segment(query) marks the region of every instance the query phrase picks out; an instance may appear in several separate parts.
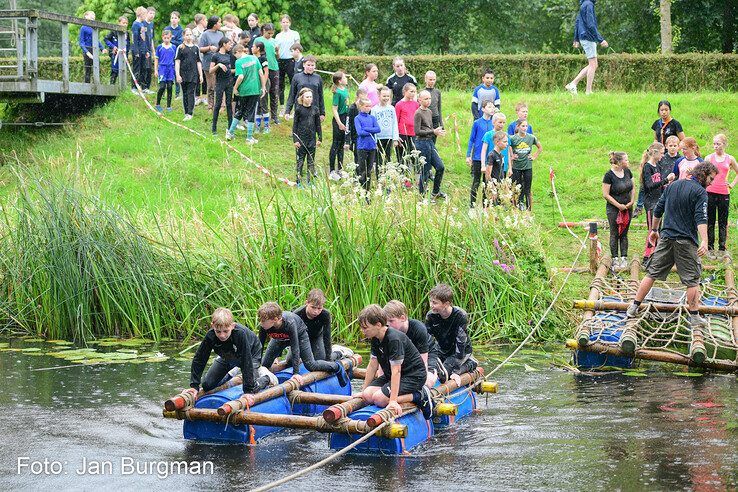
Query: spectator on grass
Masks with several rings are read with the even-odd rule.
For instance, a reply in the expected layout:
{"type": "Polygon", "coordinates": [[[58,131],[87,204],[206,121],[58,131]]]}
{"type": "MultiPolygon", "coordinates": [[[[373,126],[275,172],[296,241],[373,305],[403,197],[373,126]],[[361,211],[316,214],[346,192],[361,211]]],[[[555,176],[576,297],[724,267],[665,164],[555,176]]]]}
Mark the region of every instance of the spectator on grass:
{"type": "Polygon", "coordinates": [[[707,209],[708,221],[708,248],[710,256],[714,256],[715,231],[716,217],[718,228],[718,254],[723,255],[726,250],[727,232],[730,197],[730,192],[738,182],[738,164],[733,156],[726,153],[727,139],[724,134],[719,134],[714,137],[713,142],[714,153],[710,154],[704,159],[717,167],[718,172],[712,184],[706,188],[708,195],[708,205],[707,209]],[[727,175],[731,169],[736,173],[736,177],[728,184],[727,175]]]}
{"type": "MultiPolygon", "coordinates": [[[[82,26],[79,33],[79,45],[82,51],[84,60],[84,83],[90,83],[92,75],[94,55],[93,54],[93,46],[92,42],[93,32],[92,28],[88,26],[82,26]]],[[[94,11],[88,11],[84,13],[84,19],[94,21],[96,18],[94,11]]],[[[98,40],[98,46],[101,53],[107,54],[107,49],[104,49],[103,45],[98,40]]]]}
{"type": "MultiPolygon", "coordinates": [[[[292,46],[301,41],[299,32],[291,29],[291,19],[289,15],[283,14],[280,19],[281,32],[276,35],[275,39],[278,55],[279,85],[279,104],[284,106],[285,102],[284,88],[290,84],[291,86],[295,72],[295,61],[292,54],[292,46]],[[286,82],[289,78],[289,84],[286,82]]],[[[322,92],[316,93],[316,98],[322,100],[322,92]]]]}
{"type": "Polygon", "coordinates": [[[481,107],[485,100],[492,100],[497,109],[500,109],[501,102],[499,89],[494,85],[495,76],[493,71],[488,68],[485,71],[482,77],[482,83],[475,88],[472,94],[471,110],[474,120],[476,120],[482,117],[481,107]]]}
{"type": "Polygon", "coordinates": [[[574,36],[573,46],[578,49],[581,45],[589,64],[582,69],[579,73],[565,88],[573,95],[577,95],[577,85],[582,79],[586,77],[586,94],[591,94],[593,91],[593,84],[595,73],[598,67],[597,52],[597,46],[598,42],[604,49],[609,46],[598,30],[594,7],[595,0],[580,0],[580,9],[575,21],[574,36]]]}
{"type": "Polygon", "coordinates": [[[392,104],[394,105],[403,98],[403,89],[406,83],[411,83],[417,87],[417,81],[415,77],[408,73],[404,61],[401,57],[396,57],[393,61],[393,68],[394,72],[386,81],[385,85],[391,89],[392,93],[392,104]]]}
{"type": "Polygon", "coordinates": [[[685,134],[680,123],[671,116],[671,103],[667,100],[661,100],[658,104],[658,110],[659,118],[653,124],[651,128],[655,133],[655,141],[660,143],[666,146],[666,140],[671,136],[677,136],[680,141],[684,140],[685,134]]]}
{"type": "Polygon", "coordinates": [[[211,59],[218,50],[219,41],[224,37],[220,30],[221,22],[219,16],[210,16],[207,21],[207,28],[201,35],[198,44],[202,58],[201,63],[205,72],[207,87],[207,103],[209,112],[213,110],[216,85],[216,73],[210,71],[211,59]]]}

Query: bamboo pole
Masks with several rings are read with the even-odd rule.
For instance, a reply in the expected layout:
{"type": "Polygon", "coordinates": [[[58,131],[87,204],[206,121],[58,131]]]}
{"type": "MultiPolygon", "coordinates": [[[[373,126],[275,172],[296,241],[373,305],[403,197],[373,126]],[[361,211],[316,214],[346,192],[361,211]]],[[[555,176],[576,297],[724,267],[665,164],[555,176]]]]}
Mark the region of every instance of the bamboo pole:
{"type": "MultiPolygon", "coordinates": [[[[244,394],[237,399],[224,404],[217,410],[219,415],[227,415],[233,412],[249,408],[265,401],[285,395],[302,387],[327,378],[335,374],[318,370],[302,375],[302,384],[299,384],[295,379],[291,379],[281,384],[266,389],[256,394],[244,394]]],[[[354,365],[359,365],[361,362],[361,355],[355,354],[349,358],[345,358],[339,361],[344,367],[347,371],[354,365]]]]}
{"type": "MultiPolygon", "coordinates": [[[[727,262],[727,267],[725,271],[725,279],[727,290],[729,305],[732,307],[738,307],[738,291],[736,291],[735,280],[735,275],[732,263],[727,262]]],[[[731,322],[733,341],[734,344],[738,345],[738,316],[731,316],[731,322]]]]}
{"type": "MultiPolygon", "coordinates": [[[[592,310],[600,311],[603,310],[626,311],[629,305],[627,302],[608,301],[574,300],[573,307],[577,309],[592,310]]],[[[732,316],[738,315],[738,306],[712,306],[700,305],[697,310],[701,314],[712,314],[732,316]]],[[[639,310],[643,311],[650,308],[651,310],[659,312],[672,312],[680,310],[684,305],[678,304],[656,303],[644,303],[639,306],[639,310]]]]}
{"type": "MultiPolygon", "coordinates": [[[[325,422],[321,417],[263,413],[257,412],[239,412],[228,417],[219,415],[215,409],[199,409],[195,408],[184,411],[180,410],[171,412],[163,411],[164,418],[175,418],[180,420],[203,421],[237,425],[251,425],[303,429],[329,433],[366,434],[374,430],[363,421],[347,419],[333,424],[325,422]]],[[[407,425],[394,423],[381,430],[378,436],[388,438],[402,438],[407,437],[407,425]]]]}
{"type": "Polygon", "coordinates": [[[345,417],[358,410],[367,406],[369,404],[360,396],[358,397],[354,397],[347,401],[333,405],[323,411],[322,415],[325,420],[330,423],[335,422],[340,419],[345,417]]]}
{"type": "Polygon", "coordinates": [[[307,392],[299,390],[296,390],[289,393],[288,397],[292,402],[297,403],[327,405],[341,404],[352,399],[351,395],[340,395],[319,393],[307,392]]]}
{"type": "MultiPolygon", "coordinates": [[[[637,348],[637,335],[635,327],[638,321],[630,320],[626,324],[619,341],[619,346],[624,353],[633,354],[637,348]]],[[[635,258],[630,265],[630,280],[628,284],[628,292],[630,296],[634,297],[640,284],[640,262],[635,258]]]]}
{"type": "Polygon", "coordinates": [[[573,340],[566,346],[572,350],[579,350],[613,356],[628,357],[659,362],[678,364],[693,367],[701,367],[730,372],[734,372],[738,371],[738,365],[732,363],[720,361],[704,361],[699,365],[688,356],[683,354],[641,348],[636,350],[634,354],[627,354],[615,346],[611,346],[600,342],[595,342],[591,343],[586,346],[579,346],[573,340]]]}
{"type": "Polygon", "coordinates": [[[353,379],[357,379],[361,380],[365,379],[366,375],[366,368],[354,368],[352,372],[353,374],[353,379]]]}
{"type": "Polygon", "coordinates": [[[596,222],[589,222],[589,270],[592,274],[596,274],[598,267],[599,260],[598,243],[598,226],[596,222]]]}
{"type": "MultiPolygon", "coordinates": [[[[554,268],[555,272],[569,273],[567,272],[578,273],[590,273],[590,267],[562,267],[560,268],[554,268]]],[[[721,269],[722,267],[718,265],[710,265],[712,264],[704,265],[703,263],[702,268],[703,271],[713,271],[721,269]]],[[[622,272],[627,270],[631,267],[618,267],[613,269],[616,272],[622,272]]],[[[672,274],[673,273],[677,272],[675,265],[671,270],[672,274]]]]}
{"type": "MultiPolygon", "coordinates": [[[[611,258],[607,257],[602,259],[598,267],[590,289],[588,300],[593,301],[598,300],[601,294],[599,288],[599,284],[603,282],[611,266],[611,258]]],[[[583,320],[578,329],[576,336],[578,343],[585,345],[589,342],[590,332],[586,322],[594,316],[594,310],[587,310],[583,316],[583,320]]]]}

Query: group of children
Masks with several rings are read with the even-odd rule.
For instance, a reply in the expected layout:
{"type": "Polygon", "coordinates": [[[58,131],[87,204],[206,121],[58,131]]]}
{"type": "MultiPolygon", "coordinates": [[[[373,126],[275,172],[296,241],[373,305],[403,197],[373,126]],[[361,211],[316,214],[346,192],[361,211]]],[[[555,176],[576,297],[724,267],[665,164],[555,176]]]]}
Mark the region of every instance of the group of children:
{"type": "MultiPolygon", "coordinates": [[[[733,156],[726,153],[727,139],[724,134],[715,135],[712,142],[714,152],[702,159],[699,144],[694,138],[686,136],[681,125],[671,114],[671,104],[666,99],[658,102],[659,118],[653,124],[654,140],[643,154],[640,164],[639,192],[636,196],[636,185],[626,152],[610,152],[610,168],[603,178],[602,193],[606,203],[606,211],[610,232],[610,250],[614,267],[625,267],[628,255],[628,235],[631,219],[645,211],[648,229],[653,231],[654,211],[665,189],[673,182],[692,178],[692,170],[704,160],[714,164],[718,172],[713,182],[706,187],[707,195],[708,256],[715,258],[722,256],[726,250],[730,190],[738,183],[738,164],[733,156]],[[728,183],[727,176],[732,169],[735,174],[734,179],[728,183]],[[718,229],[717,240],[717,249],[715,249],[715,225],[718,229]]],[[[651,258],[655,245],[647,237],[643,258],[644,265],[651,258]]]]}
{"type": "MultiPolygon", "coordinates": [[[[472,347],[468,331],[468,317],[465,311],[453,304],[453,291],[447,284],[437,284],[429,293],[430,308],[423,322],[410,318],[405,304],[398,300],[391,300],[383,308],[376,304],[369,305],[359,313],[358,320],[362,333],[371,345],[371,356],[360,394],[368,403],[390,408],[400,416],[402,403],[413,402],[421,408],[426,419],[432,416],[433,402],[428,388],[451,379],[461,385],[461,375],[475,370],[478,364],[472,353],[472,347]]],[[[331,313],[325,308],[326,298],[320,288],[309,291],[304,305],[292,311],[285,311],[275,302],[266,302],[258,310],[258,335],[244,326],[235,322],[232,312],[225,308],[217,308],[212,316],[211,326],[193,358],[189,391],[195,396],[200,388],[209,391],[223,384],[240,371],[243,376],[243,393],[255,393],[278,383],[271,370],[273,364],[286,348],[290,349],[285,362],[291,366],[294,379],[301,385],[300,365],[304,364],[305,370],[335,373],[342,387],[350,383],[341,359],[354,354],[350,349],[332,344],[331,313]],[[212,351],[218,355],[203,378],[203,373],[212,351]]]]}

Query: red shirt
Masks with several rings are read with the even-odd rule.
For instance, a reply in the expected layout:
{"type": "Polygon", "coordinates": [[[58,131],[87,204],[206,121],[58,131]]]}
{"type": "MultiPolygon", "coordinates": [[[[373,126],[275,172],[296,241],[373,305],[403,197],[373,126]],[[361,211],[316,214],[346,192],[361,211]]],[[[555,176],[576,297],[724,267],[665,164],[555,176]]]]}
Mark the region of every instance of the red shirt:
{"type": "Polygon", "coordinates": [[[406,100],[404,99],[397,102],[395,106],[395,110],[397,115],[399,134],[409,136],[415,136],[414,120],[414,116],[419,107],[419,102],[412,100],[406,100]]]}

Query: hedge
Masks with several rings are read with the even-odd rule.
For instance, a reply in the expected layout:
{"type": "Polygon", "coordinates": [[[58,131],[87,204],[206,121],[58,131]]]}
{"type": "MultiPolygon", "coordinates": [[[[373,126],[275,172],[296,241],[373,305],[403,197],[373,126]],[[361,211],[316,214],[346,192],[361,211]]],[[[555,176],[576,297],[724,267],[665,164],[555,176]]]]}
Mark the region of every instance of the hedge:
{"type": "MultiPolygon", "coordinates": [[[[719,91],[738,91],[738,55],[692,53],[666,56],[655,54],[615,54],[599,56],[599,65],[596,81],[596,88],[612,91],[638,91],[683,92],[704,90],[719,91]]],[[[546,92],[561,90],[586,64],[585,57],[578,55],[544,54],[522,55],[420,55],[403,57],[410,72],[420,80],[427,70],[436,71],[439,88],[468,90],[480,82],[484,68],[491,67],[495,73],[496,84],[507,91],[546,92]]],[[[381,82],[392,73],[392,56],[321,56],[318,60],[318,68],[326,71],[346,70],[360,81],[363,77],[365,64],[371,62],[379,67],[381,82]]]]}
{"type": "MultiPolygon", "coordinates": [[[[612,91],[684,92],[705,90],[716,91],[738,91],[738,54],[710,54],[692,53],[666,56],[654,54],[613,54],[600,56],[596,82],[597,88],[612,91]]],[[[496,84],[507,91],[548,92],[559,90],[587,63],[582,55],[531,54],[527,55],[416,55],[403,57],[412,74],[421,79],[426,70],[435,70],[440,88],[467,90],[478,84],[485,67],[492,67],[496,76],[496,84]]],[[[318,69],[327,71],[346,70],[360,81],[363,77],[365,64],[370,62],[378,64],[381,82],[391,75],[392,56],[365,56],[321,56],[318,60],[318,69]]],[[[39,62],[40,77],[61,80],[61,64],[58,58],[42,58],[39,62]]],[[[73,81],[81,81],[83,72],[81,56],[70,60],[70,75],[73,81]]],[[[110,70],[109,57],[105,56],[101,61],[101,79],[107,81],[110,70]]]]}

